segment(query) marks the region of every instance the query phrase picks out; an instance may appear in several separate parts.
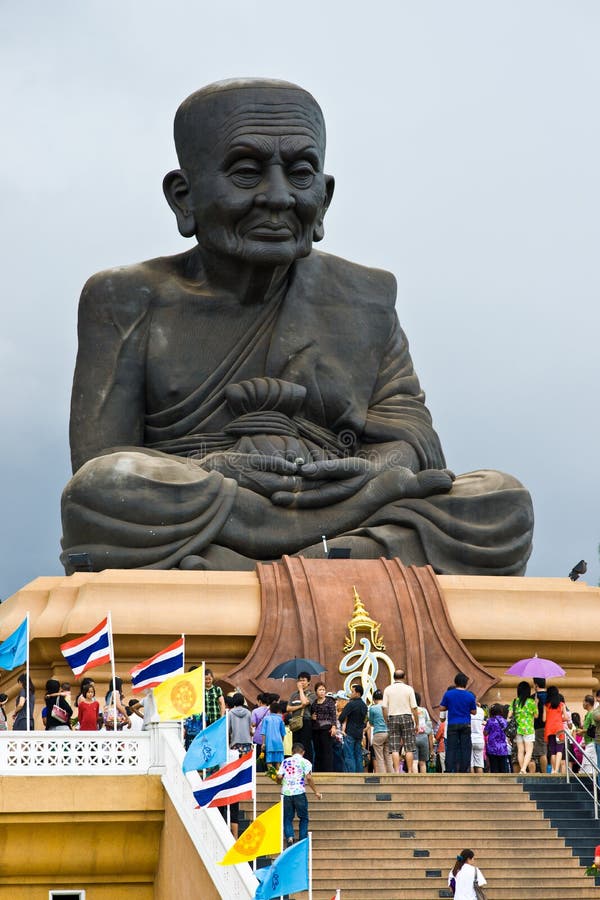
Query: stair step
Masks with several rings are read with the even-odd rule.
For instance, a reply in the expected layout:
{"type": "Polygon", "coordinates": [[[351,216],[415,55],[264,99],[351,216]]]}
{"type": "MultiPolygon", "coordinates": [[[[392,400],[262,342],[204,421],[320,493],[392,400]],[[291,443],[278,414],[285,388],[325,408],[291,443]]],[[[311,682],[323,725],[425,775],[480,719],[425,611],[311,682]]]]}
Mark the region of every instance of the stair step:
{"type": "MultiPolygon", "coordinates": [[[[394,853],[393,859],[384,859],[379,863],[383,866],[403,868],[409,866],[414,869],[421,865],[425,868],[437,868],[442,867],[446,872],[451,868],[452,857],[448,852],[444,853],[429,851],[429,856],[413,856],[413,851],[397,848],[394,853]]],[[[579,863],[567,849],[562,855],[544,860],[544,870],[572,868],[579,872],[579,863]]],[[[319,859],[313,862],[313,866],[319,865],[326,866],[334,866],[342,858],[339,849],[322,847],[313,842],[313,850],[318,852],[319,859]]],[[[514,869],[514,860],[499,858],[494,864],[499,868],[514,869]]],[[[522,854],[521,859],[539,860],[539,855],[534,851],[527,856],[522,854]]],[[[531,868],[535,868],[535,863],[530,863],[531,868]]],[[[486,865],[486,873],[490,867],[486,865]]],[[[501,850],[497,846],[495,850],[501,850]]]]}
{"type": "MultiPolygon", "coordinates": [[[[433,847],[441,857],[450,863],[456,853],[456,836],[439,840],[434,832],[430,840],[424,839],[420,836],[412,839],[401,838],[397,835],[375,836],[364,836],[361,840],[361,848],[371,851],[380,847],[384,849],[393,848],[395,858],[400,858],[405,855],[411,857],[414,849],[429,849],[433,859],[433,847]]],[[[574,857],[569,847],[556,847],[556,834],[549,832],[545,838],[535,836],[528,839],[526,846],[519,847],[519,857],[525,859],[537,859],[542,851],[550,849],[562,860],[574,857]]],[[[514,848],[515,841],[509,835],[504,839],[494,836],[490,837],[482,836],[470,842],[476,845],[480,856],[484,850],[502,855],[514,848]]],[[[329,837],[320,836],[317,832],[313,832],[313,845],[320,853],[331,854],[334,858],[339,856],[340,838],[337,832],[335,836],[329,837]]],[[[592,855],[595,844],[590,844],[592,855]]],[[[461,831],[461,838],[465,836],[461,831]]]]}
{"type": "MultiPolygon", "coordinates": [[[[315,781],[324,798],[319,802],[309,794],[310,827],[313,837],[313,900],[329,900],[339,887],[344,900],[436,900],[447,892],[447,874],[460,847],[472,846],[489,883],[488,895],[496,900],[600,900],[594,880],[585,876],[580,857],[586,854],[589,863],[596,843],[600,843],[600,826],[590,816],[591,805],[584,791],[559,777],[500,775],[380,775],[375,781],[367,775],[315,774],[315,781]],[[569,847],[559,833],[568,832],[569,847]],[[399,813],[403,818],[389,818],[399,813]]],[[[259,813],[279,800],[279,786],[259,775],[257,808],[259,813]]],[[[294,894],[294,900],[308,900],[307,892],[294,894]]]]}
{"type": "MultiPolygon", "coordinates": [[[[448,891],[446,879],[423,879],[423,885],[406,887],[397,883],[372,885],[368,886],[342,882],[333,875],[327,881],[320,884],[313,881],[313,900],[330,900],[336,889],[340,887],[343,900],[402,900],[430,900],[447,894],[439,892],[448,891]]],[[[584,883],[567,883],[563,886],[555,882],[553,886],[544,887],[543,894],[536,892],[536,887],[503,886],[493,885],[493,899],[496,900],[555,900],[597,900],[599,892],[593,883],[593,879],[582,877],[584,883]]],[[[294,893],[294,900],[307,900],[308,892],[294,893]]],[[[491,895],[491,887],[487,895],[491,895]]]]}

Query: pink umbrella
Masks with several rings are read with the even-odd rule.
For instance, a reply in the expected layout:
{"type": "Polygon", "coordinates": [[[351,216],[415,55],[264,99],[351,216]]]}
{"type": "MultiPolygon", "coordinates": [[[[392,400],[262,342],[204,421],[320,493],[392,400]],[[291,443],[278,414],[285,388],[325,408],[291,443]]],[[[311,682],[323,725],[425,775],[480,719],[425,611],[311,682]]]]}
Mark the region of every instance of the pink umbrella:
{"type": "Polygon", "coordinates": [[[533,657],[520,660],[507,669],[504,674],[518,676],[525,678],[546,678],[561,677],[565,675],[565,671],[557,664],[551,660],[541,658],[536,655],[533,657]]]}

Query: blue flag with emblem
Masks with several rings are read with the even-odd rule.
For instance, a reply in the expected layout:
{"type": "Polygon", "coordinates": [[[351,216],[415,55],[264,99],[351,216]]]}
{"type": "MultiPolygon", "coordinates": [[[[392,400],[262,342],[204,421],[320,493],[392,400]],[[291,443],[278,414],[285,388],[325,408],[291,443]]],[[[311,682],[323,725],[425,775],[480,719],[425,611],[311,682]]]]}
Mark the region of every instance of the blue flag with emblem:
{"type": "Polygon", "coordinates": [[[184,758],[182,767],[184,773],[191,771],[198,771],[223,765],[228,759],[228,731],[227,716],[224,716],[203,730],[194,738],[184,758]]]}
{"type": "Polygon", "coordinates": [[[12,634],[7,637],[0,645],[0,668],[7,670],[11,670],[21,665],[26,662],[27,654],[27,619],[25,619],[12,634]]]}
{"type": "Polygon", "coordinates": [[[309,839],[307,838],[287,848],[269,867],[257,870],[255,874],[260,883],[255,894],[255,900],[270,900],[286,894],[309,890],[309,839]]]}

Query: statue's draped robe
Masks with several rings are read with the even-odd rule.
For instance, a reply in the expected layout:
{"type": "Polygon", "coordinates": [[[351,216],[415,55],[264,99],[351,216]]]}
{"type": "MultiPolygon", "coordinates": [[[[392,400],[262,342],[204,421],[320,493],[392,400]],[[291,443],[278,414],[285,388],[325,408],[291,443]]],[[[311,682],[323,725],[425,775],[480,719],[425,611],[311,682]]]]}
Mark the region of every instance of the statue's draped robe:
{"type": "MultiPolygon", "coordinates": [[[[414,449],[421,469],[444,468],[444,459],[395,311],[395,282],[391,274],[359,266],[316,251],[296,264],[284,289],[258,309],[252,329],[233,345],[218,323],[218,309],[207,310],[206,340],[222,342],[222,361],[205,381],[174,405],[146,412],[142,446],[106,450],[80,467],[63,494],[63,559],[69,571],[68,554],[89,552],[95,569],[141,567],[171,568],[215,545],[224,546],[221,531],[232,511],[239,488],[235,481],[201,464],[208,454],[229,450],[253,453],[299,455],[308,460],[369,455],[370,446],[405,440],[414,449]]],[[[372,557],[398,557],[408,564],[431,564],[438,573],[522,574],[530,551],[533,519],[529,494],[513,477],[486,470],[457,477],[450,494],[392,502],[335,536],[360,536],[360,547],[372,557]]],[[[123,322],[123,311],[107,309],[115,320],[114,366],[137,355],[139,365],[151,365],[154,315],[158,299],[149,288],[130,322],[123,322]]],[[[316,512],[290,508],[290,542],[284,552],[301,553],[315,538],[303,533],[303,517],[316,512]]],[[[252,536],[247,555],[259,559],[272,559],[274,545],[267,520],[262,534],[252,536]]],[[[100,388],[106,405],[112,391],[123,389],[119,376],[111,376],[100,388]]],[[[93,367],[78,378],[94,379],[93,367]]]]}

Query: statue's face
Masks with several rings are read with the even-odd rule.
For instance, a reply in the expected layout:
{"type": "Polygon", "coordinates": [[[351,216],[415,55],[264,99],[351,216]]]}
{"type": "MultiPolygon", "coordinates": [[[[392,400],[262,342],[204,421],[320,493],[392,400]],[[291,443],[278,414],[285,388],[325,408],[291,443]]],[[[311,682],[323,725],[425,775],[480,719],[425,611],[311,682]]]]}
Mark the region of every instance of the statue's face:
{"type": "Polygon", "coordinates": [[[324,136],[319,114],[299,91],[286,96],[286,103],[278,96],[270,101],[263,94],[255,98],[249,90],[239,94],[239,102],[215,123],[209,119],[209,128],[204,130],[197,155],[185,164],[185,170],[189,180],[189,202],[195,222],[195,231],[199,246],[209,254],[236,258],[259,265],[287,265],[310,253],[314,232],[322,227],[322,220],[329,201],[328,180],[323,172],[324,136]]]}

